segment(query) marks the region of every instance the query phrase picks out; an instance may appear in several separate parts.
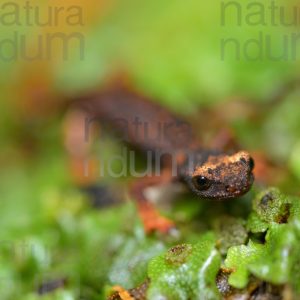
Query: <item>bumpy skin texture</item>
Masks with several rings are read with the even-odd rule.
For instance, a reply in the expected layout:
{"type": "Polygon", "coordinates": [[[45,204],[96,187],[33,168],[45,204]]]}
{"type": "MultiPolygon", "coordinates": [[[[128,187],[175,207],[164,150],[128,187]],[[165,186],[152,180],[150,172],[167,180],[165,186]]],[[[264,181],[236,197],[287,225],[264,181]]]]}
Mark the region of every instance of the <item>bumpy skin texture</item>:
{"type": "Polygon", "coordinates": [[[187,158],[184,164],[179,171],[180,175],[188,184],[191,190],[198,195],[203,198],[219,200],[234,198],[245,194],[250,188],[254,179],[252,172],[254,165],[253,160],[247,152],[243,151],[240,151],[232,155],[229,155],[221,153],[209,152],[202,152],[201,160],[199,161],[187,158]]]}

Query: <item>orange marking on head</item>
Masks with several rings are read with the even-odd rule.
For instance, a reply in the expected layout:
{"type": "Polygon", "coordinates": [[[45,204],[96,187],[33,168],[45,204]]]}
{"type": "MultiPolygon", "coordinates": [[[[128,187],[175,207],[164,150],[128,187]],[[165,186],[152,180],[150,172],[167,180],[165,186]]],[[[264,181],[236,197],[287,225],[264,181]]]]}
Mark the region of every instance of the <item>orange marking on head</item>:
{"type": "Polygon", "coordinates": [[[111,289],[116,292],[117,292],[122,300],[135,300],[129,293],[129,292],[120,286],[115,286],[111,289]]]}

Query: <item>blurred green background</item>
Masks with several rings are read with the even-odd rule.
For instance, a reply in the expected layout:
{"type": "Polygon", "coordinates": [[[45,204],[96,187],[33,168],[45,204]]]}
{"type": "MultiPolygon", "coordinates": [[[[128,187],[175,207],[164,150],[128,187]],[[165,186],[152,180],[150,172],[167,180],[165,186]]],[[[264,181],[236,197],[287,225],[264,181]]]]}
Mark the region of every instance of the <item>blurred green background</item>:
{"type": "MultiPolygon", "coordinates": [[[[1,92],[0,132],[1,136],[0,200],[0,299],[40,299],[35,291],[41,282],[48,279],[67,277],[69,282],[66,288],[42,299],[80,299],[103,299],[106,287],[116,281],[116,271],[110,269],[118,263],[113,254],[125,244],[128,249],[144,238],[138,223],[128,224],[128,219],[134,219],[135,209],[130,203],[100,211],[92,210],[72,182],[63,145],[62,127],[67,98],[98,87],[112,74],[125,71],[138,88],[172,110],[192,119],[200,135],[212,135],[222,127],[228,127],[233,131],[241,147],[249,150],[260,159],[261,185],[276,184],[288,193],[299,194],[300,172],[300,118],[299,60],[291,56],[293,44],[292,36],[299,31],[299,24],[288,26],[271,24],[270,2],[263,3],[264,12],[259,13],[259,6],[249,8],[247,2],[234,0],[231,7],[223,8],[228,1],[199,2],[195,0],[137,1],[81,1],[77,0],[59,1],[30,1],[31,10],[24,9],[27,1],[9,2],[1,0],[0,84],[1,92]],[[279,56],[286,51],[287,55],[276,61],[264,52],[257,60],[247,59],[242,49],[250,39],[258,39],[260,34],[270,39],[272,55],[279,56]],[[63,57],[62,41],[58,38],[47,44],[47,36],[58,34],[74,34],[81,39],[68,40],[66,57],[63,57]],[[222,60],[222,39],[234,38],[241,47],[241,58],[237,60],[232,45],[227,47],[222,60]],[[241,13],[242,24],[237,24],[237,12],[241,13]],[[61,8],[55,22],[55,7],[61,8]],[[263,16],[266,25],[252,25],[259,23],[263,16]],[[222,6],[226,22],[222,26],[222,6]],[[47,60],[46,52],[51,56],[47,60]]],[[[165,247],[159,241],[146,239],[144,247],[149,249],[149,258],[161,252],[165,247]]],[[[292,8],[298,3],[291,1],[276,1],[277,5],[283,4],[286,18],[292,20],[292,8]]],[[[264,41],[259,47],[254,43],[246,49],[251,57],[256,57],[258,51],[267,48],[264,41]]],[[[130,279],[128,286],[136,284],[139,280],[130,279]]],[[[195,232],[188,237],[193,241],[195,232]]],[[[194,211],[193,205],[186,210],[194,211]]]]}

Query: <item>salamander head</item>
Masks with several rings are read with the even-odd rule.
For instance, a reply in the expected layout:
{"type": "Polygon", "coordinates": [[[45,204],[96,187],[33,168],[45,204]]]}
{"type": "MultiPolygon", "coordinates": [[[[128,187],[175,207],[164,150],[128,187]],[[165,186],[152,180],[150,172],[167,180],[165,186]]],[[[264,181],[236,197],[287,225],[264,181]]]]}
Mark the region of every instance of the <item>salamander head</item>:
{"type": "Polygon", "coordinates": [[[185,179],[193,192],[203,198],[220,200],[238,197],[248,192],[252,185],[254,180],[254,177],[252,172],[254,167],[254,161],[248,153],[244,151],[241,151],[232,155],[218,154],[209,155],[205,161],[198,164],[197,163],[193,170],[185,174],[185,179]]]}

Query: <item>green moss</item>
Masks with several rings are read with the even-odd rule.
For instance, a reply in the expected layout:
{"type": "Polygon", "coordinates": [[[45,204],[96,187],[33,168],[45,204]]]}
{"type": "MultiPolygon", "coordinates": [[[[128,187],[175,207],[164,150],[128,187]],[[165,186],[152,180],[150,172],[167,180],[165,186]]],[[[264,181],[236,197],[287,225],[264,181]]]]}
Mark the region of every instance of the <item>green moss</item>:
{"type": "Polygon", "coordinates": [[[147,274],[147,266],[150,259],[156,256],[164,251],[166,246],[161,242],[150,239],[129,238],[121,248],[113,262],[108,275],[110,283],[120,285],[128,289],[138,285],[146,278],[147,274]]]}
{"type": "Polygon", "coordinates": [[[224,263],[225,267],[231,269],[232,272],[229,278],[229,283],[236,288],[244,288],[247,284],[250,273],[258,278],[274,284],[281,284],[290,283],[294,288],[296,292],[299,292],[298,282],[300,275],[299,263],[300,259],[299,230],[299,208],[300,202],[298,198],[285,196],[276,189],[272,188],[260,193],[254,200],[253,207],[255,211],[250,216],[248,222],[248,228],[252,233],[266,232],[264,243],[255,242],[250,239],[247,245],[243,245],[231,247],[228,251],[227,257],[224,263]]]}
{"type": "Polygon", "coordinates": [[[171,248],[168,252],[153,259],[149,264],[148,273],[151,283],[148,293],[149,299],[170,299],[174,300],[185,299],[218,299],[220,296],[216,287],[215,278],[219,268],[221,259],[219,254],[215,247],[216,239],[213,234],[209,233],[202,236],[197,244],[193,245],[184,244],[171,248]]]}
{"type": "Polygon", "coordinates": [[[248,236],[246,229],[244,225],[244,220],[231,217],[227,216],[225,216],[218,219],[216,228],[218,235],[218,247],[221,254],[226,254],[228,249],[232,246],[243,244],[244,244],[248,236]]]}
{"type": "Polygon", "coordinates": [[[253,203],[253,209],[258,215],[262,221],[269,223],[273,222],[280,223],[286,223],[290,213],[290,208],[291,204],[289,198],[280,193],[278,189],[274,188],[271,188],[258,194],[253,203]]]}

